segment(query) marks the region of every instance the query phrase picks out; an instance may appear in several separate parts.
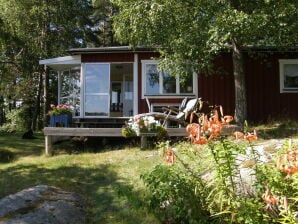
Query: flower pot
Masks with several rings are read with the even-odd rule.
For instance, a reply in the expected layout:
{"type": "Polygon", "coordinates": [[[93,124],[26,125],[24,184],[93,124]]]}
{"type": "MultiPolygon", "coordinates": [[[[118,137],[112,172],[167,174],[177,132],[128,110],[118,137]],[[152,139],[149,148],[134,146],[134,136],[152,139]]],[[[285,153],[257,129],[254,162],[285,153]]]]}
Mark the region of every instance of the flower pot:
{"type": "Polygon", "coordinates": [[[69,126],[71,122],[71,117],[73,117],[69,114],[60,114],[58,115],[51,115],[50,118],[50,127],[55,127],[59,126],[58,127],[62,126],[65,127],[69,127],[69,126]]]}

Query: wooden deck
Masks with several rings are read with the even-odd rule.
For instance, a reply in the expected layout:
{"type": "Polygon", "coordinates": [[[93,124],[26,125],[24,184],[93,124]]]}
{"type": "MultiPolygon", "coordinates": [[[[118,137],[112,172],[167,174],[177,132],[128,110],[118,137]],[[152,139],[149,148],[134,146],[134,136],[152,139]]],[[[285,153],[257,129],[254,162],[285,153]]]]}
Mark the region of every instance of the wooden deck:
{"type": "MultiPolygon", "coordinates": [[[[46,156],[51,154],[52,144],[58,139],[56,138],[64,136],[67,137],[78,136],[99,137],[122,137],[122,133],[121,132],[122,128],[72,128],[52,127],[45,127],[44,129],[45,141],[45,152],[46,156]]],[[[174,137],[182,137],[187,135],[186,132],[185,128],[167,128],[168,134],[169,136],[174,137]]]]}

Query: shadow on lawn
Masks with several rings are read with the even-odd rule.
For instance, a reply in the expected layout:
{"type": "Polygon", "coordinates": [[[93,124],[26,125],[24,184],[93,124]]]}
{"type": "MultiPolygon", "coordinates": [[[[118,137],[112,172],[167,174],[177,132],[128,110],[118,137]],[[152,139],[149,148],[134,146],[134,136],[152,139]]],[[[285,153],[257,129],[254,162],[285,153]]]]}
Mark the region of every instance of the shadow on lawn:
{"type": "Polygon", "coordinates": [[[44,152],[44,136],[40,133],[36,133],[35,135],[36,139],[22,139],[22,135],[21,131],[16,133],[0,133],[0,141],[1,149],[8,150],[12,151],[18,157],[30,156],[34,155],[35,156],[39,156],[43,154],[44,152]]]}
{"type": "Polygon", "coordinates": [[[155,219],[153,215],[149,215],[149,220],[145,221],[148,214],[148,212],[136,207],[136,202],[142,205],[142,199],[140,196],[140,192],[133,191],[133,186],[125,185],[125,180],[121,179],[114,170],[112,166],[104,165],[100,165],[95,168],[83,168],[76,165],[70,166],[60,167],[56,169],[50,169],[42,166],[32,165],[18,165],[1,170],[0,181],[1,191],[0,198],[19,191],[26,188],[41,184],[49,185],[59,187],[66,190],[74,191],[81,194],[85,198],[87,207],[87,223],[121,223],[125,224],[142,223],[158,223],[158,220],[155,219]],[[126,192],[126,195],[133,195],[133,201],[128,197],[119,197],[119,192],[126,192]]]}
{"type": "Polygon", "coordinates": [[[284,124],[273,127],[265,128],[264,128],[257,130],[260,137],[264,139],[281,138],[287,138],[298,137],[298,127],[288,127],[288,126],[284,124]]]}

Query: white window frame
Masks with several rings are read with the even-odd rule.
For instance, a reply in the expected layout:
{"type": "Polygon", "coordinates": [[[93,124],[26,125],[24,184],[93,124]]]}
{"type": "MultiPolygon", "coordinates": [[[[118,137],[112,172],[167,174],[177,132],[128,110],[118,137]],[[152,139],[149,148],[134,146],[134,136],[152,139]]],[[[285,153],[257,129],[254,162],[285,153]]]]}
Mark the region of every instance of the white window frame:
{"type": "Polygon", "coordinates": [[[298,87],[285,87],[284,84],[284,65],[289,64],[297,64],[298,66],[298,59],[280,59],[279,61],[279,65],[280,81],[280,93],[298,93],[298,87]]]}
{"type": "MultiPolygon", "coordinates": [[[[80,103],[80,109],[79,114],[81,114],[81,110],[82,92],[82,88],[81,75],[82,69],[81,71],[81,66],[74,66],[72,67],[64,70],[58,71],[58,104],[63,104],[63,100],[66,99],[68,100],[76,97],[79,99],[80,103]],[[72,71],[79,71],[80,73],[80,81],[79,79],[80,84],[79,89],[80,87],[80,94],[74,95],[74,93],[72,93],[69,95],[63,95],[62,97],[62,77],[61,77],[64,72],[68,72],[69,75],[70,73],[71,75],[72,71]]],[[[73,113],[72,117],[80,117],[80,115],[76,115],[74,110],[73,113]]],[[[73,105],[70,104],[71,108],[73,105]]]]}
{"type": "Polygon", "coordinates": [[[146,65],[151,64],[156,64],[158,67],[158,60],[141,60],[142,68],[142,99],[146,98],[144,97],[157,98],[162,98],[166,96],[168,98],[181,98],[186,96],[190,96],[197,97],[197,93],[198,93],[197,89],[198,87],[197,83],[198,81],[197,74],[195,73],[193,73],[193,89],[192,93],[180,93],[180,81],[179,77],[180,76],[176,77],[176,93],[172,93],[168,94],[167,93],[163,93],[163,76],[161,75],[159,75],[159,93],[155,95],[147,94],[146,93],[146,65]]]}
{"type": "Polygon", "coordinates": [[[111,85],[110,76],[111,63],[107,62],[102,63],[100,62],[90,62],[86,63],[82,63],[83,70],[81,79],[81,83],[83,87],[83,89],[81,89],[83,96],[82,98],[81,96],[81,116],[79,117],[86,118],[106,118],[110,117],[110,103],[108,105],[107,112],[108,110],[108,115],[106,116],[99,116],[87,115],[85,114],[86,110],[85,111],[86,103],[85,105],[87,95],[100,96],[108,96],[109,98],[108,102],[110,102],[110,85],[111,85]],[[96,93],[86,94],[86,82],[85,78],[86,74],[86,65],[109,65],[109,89],[107,93],[96,93]]]}

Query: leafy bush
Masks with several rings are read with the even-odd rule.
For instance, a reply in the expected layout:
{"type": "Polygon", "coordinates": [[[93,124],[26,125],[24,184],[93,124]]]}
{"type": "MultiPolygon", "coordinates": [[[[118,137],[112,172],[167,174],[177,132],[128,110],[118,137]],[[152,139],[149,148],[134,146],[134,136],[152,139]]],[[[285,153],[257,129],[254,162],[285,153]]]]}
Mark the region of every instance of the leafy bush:
{"type": "Polygon", "coordinates": [[[282,150],[277,153],[275,159],[271,161],[263,161],[259,152],[253,141],[258,139],[256,131],[248,132],[248,126],[245,133],[234,132],[236,139],[227,139],[220,136],[222,125],[226,125],[229,116],[221,118],[218,113],[213,111],[211,115],[202,115],[198,123],[191,124],[186,127],[191,142],[194,146],[183,144],[170,147],[169,143],[159,145],[167,165],[158,165],[149,173],[142,177],[148,189],[148,200],[150,208],[166,223],[298,223],[298,147],[290,142],[285,144],[282,150]]]}
{"type": "Polygon", "coordinates": [[[6,115],[6,122],[2,125],[0,130],[5,132],[9,132],[9,133],[17,131],[22,131],[27,130],[28,127],[30,122],[31,122],[30,117],[28,113],[28,109],[29,110],[27,106],[26,106],[11,110],[11,112],[7,112],[6,115]]]}
{"type": "Polygon", "coordinates": [[[204,202],[204,198],[206,195],[206,189],[200,193],[195,190],[197,187],[197,179],[184,172],[176,166],[167,166],[157,165],[151,173],[141,176],[150,192],[148,199],[148,205],[150,209],[160,216],[163,222],[168,223],[197,223],[198,219],[200,223],[209,223],[209,215],[204,202]]]}

